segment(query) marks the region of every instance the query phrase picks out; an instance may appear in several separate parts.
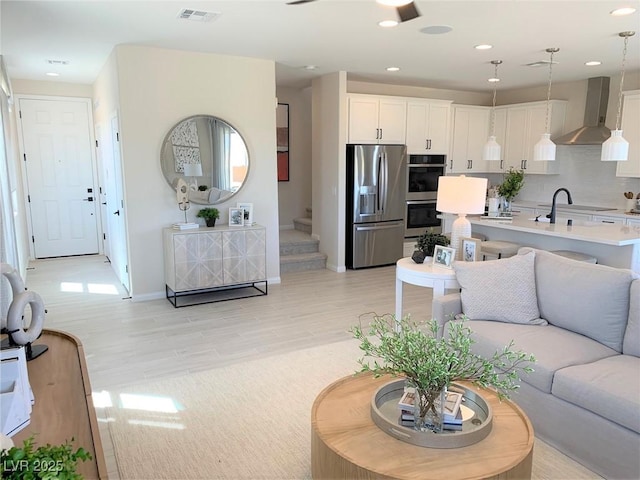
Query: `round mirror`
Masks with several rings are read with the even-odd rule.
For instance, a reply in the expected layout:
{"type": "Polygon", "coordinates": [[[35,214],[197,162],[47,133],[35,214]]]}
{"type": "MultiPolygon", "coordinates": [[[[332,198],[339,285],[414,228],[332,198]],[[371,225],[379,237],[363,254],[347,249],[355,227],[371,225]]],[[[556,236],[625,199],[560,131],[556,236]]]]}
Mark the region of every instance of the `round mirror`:
{"type": "Polygon", "coordinates": [[[247,177],[249,165],[248,149],[241,135],[228,123],[216,117],[204,115],[197,115],[182,120],[169,131],[163,143],[161,153],[161,167],[166,180],[175,191],[179,178],[184,179],[189,189],[189,201],[198,204],[217,204],[227,200],[240,190],[247,177]]]}

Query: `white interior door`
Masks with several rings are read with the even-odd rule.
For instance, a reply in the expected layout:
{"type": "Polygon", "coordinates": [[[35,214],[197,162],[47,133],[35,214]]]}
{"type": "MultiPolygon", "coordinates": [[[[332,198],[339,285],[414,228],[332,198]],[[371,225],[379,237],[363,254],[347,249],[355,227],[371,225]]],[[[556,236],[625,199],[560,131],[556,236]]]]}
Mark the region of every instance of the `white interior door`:
{"type": "Polygon", "coordinates": [[[98,253],[98,227],[96,215],[96,197],[93,172],[93,162],[90,127],[90,103],[86,101],[29,99],[21,98],[19,102],[30,216],[35,258],[40,258],[98,253]]]}
{"type": "Polygon", "coordinates": [[[130,285],[128,267],[128,259],[126,237],[126,230],[123,181],[119,137],[119,126],[118,117],[114,116],[111,120],[110,130],[111,150],[111,170],[112,174],[107,191],[107,211],[109,230],[111,236],[110,247],[112,255],[111,259],[112,267],[118,276],[121,282],[126,289],[130,292],[130,285]]]}
{"type": "Polygon", "coordinates": [[[109,158],[111,153],[109,130],[101,124],[97,124],[95,128],[97,143],[97,160],[99,172],[98,192],[97,192],[101,215],[103,253],[109,260],[111,259],[110,242],[110,236],[108,224],[107,193],[110,177],[112,177],[110,170],[110,166],[112,162],[109,158]]]}

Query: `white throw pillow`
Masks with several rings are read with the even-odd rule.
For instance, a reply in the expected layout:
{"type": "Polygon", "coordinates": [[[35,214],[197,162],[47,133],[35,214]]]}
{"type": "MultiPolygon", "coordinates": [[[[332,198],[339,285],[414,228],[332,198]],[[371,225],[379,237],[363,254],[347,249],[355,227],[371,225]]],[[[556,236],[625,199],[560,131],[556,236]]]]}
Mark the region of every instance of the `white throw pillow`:
{"type": "Polygon", "coordinates": [[[471,320],[492,320],[512,323],[546,325],[547,321],[541,318],[537,301],[534,264],[535,260],[535,251],[522,255],[518,255],[503,259],[480,262],[454,262],[453,267],[457,276],[457,280],[461,287],[461,300],[464,314],[471,320]]]}

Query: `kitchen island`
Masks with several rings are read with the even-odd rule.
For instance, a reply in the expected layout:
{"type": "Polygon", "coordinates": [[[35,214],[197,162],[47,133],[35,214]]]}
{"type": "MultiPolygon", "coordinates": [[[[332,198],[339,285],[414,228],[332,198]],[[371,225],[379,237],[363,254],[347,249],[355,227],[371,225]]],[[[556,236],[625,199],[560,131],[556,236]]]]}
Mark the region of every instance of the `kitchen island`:
{"type": "Polygon", "coordinates": [[[514,216],[511,221],[503,221],[478,217],[467,217],[472,225],[472,232],[486,235],[487,239],[508,241],[545,250],[570,250],[594,256],[600,264],[621,268],[628,268],[640,274],[640,228],[632,226],[602,223],[580,219],[573,220],[571,225],[567,225],[567,220],[571,219],[571,214],[557,218],[556,223],[552,225],[543,215],[537,223],[531,215],[524,214],[519,216],[514,216]]]}

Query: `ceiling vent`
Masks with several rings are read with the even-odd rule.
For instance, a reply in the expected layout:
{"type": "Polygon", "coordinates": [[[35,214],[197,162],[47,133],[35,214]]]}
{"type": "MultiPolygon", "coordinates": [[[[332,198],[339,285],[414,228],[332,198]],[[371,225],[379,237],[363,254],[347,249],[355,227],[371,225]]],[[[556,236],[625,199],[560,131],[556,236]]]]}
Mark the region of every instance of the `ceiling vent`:
{"type": "Polygon", "coordinates": [[[183,9],[178,13],[177,18],[187,20],[203,22],[208,22],[214,20],[222,14],[219,12],[209,12],[191,9],[183,9]]]}
{"type": "Polygon", "coordinates": [[[538,61],[527,64],[525,64],[525,66],[532,67],[539,67],[551,64],[558,64],[558,62],[551,62],[548,60],[540,60],[542,61],[538,61]]]}
{"type": "Polygon", "coordinates": [[[51,59],[47,60],[47,63],[53,65],[68,65],[70,62],[66,60],[58,60],[51,59]]]}

